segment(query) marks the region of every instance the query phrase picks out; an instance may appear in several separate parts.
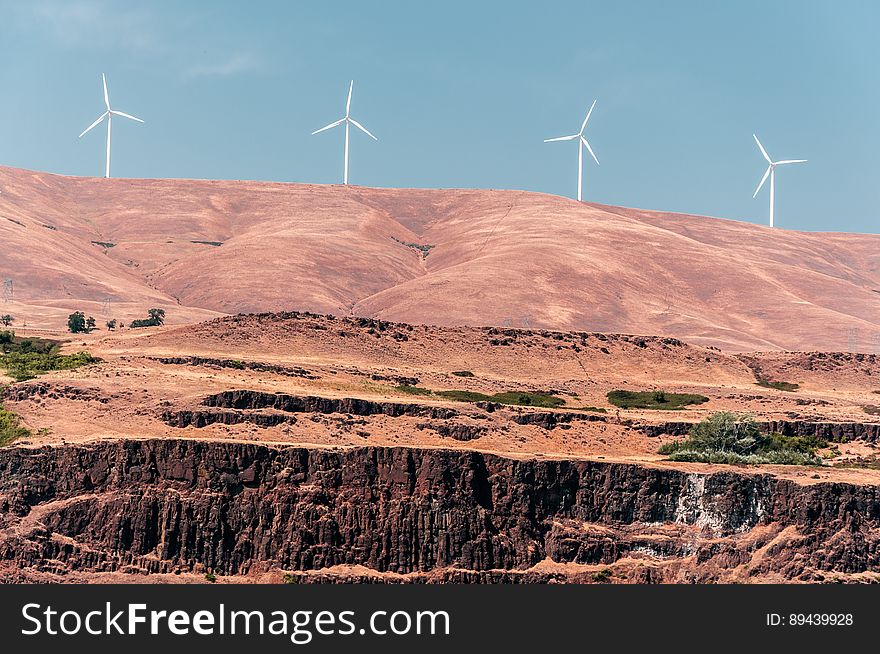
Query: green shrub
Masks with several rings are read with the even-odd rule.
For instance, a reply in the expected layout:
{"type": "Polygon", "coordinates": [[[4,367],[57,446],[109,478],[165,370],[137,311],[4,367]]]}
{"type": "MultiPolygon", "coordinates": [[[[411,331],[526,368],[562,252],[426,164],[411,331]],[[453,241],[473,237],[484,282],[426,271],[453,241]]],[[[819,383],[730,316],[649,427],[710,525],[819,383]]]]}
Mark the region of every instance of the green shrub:
{"type": "Polygon", "coordinates": [[[208,572],[203,576],[205,576],[205,580],[209,582],[210,583],[215,583],[217,579],[216,575],[212,572],[208,572]]]}
{"type": "Polygon", "coordinates": [[[771,388],[782,391],[793,392],[799,388],[799,384],[782,381],[771,380],[764,378],[759,378],[756,384],[762,387],[771,388]]]}
{"type": "Polygon", "coordinates": [[[491,395],[472,391],[460,390],[449,390],[445,391],[437,391],[437,395],[454,401],[471,402],[496,402],[500,404],[519,406],[530,406],[548,408],[558,408],[566,403],[563,399],[550,394],[518,391],[510,391],[502,392],[491,395]]]}
{"type": "Polygon", "coordinates": [[[22,426],[19,416],[11,412],[4,409],[0,405],[0,447],[7,446],[17,439],[30,436],[31,432],[26,428],[22,426]]]}
{"type": "Polygon", "coordinates": [[[165,311],[162,309],[153,308],[148,311],[148,318],[135,320],[130,323],[130,328],[138,328],[160,326],[164,324],[165,316],[165,311]]]}
{"type": "Polygon", "coordinates": [[[492,396],[478,392],[463,390],[446,390],[444,391],[437,391],[437,395],[454,401],[467,402],[492,401],[492,396]]]}
{"type": "Polygon", "coordinates": [[[591,412],[602,413],[607,413],[607,410],[605,408],[592,406],[585,406],[581,407],[573,407],[572,410],[579,411],[591,412]]]}
{"type": "Polygon", "coordinates": [[[702,451],[716,450],[741,454],[747,454],[753,451],[760,437],[760,429],[754,419],[748,416],[741,416],[731,412],[718,412],[696,424],[690,429],[689,438],[685,441],[667,443],[662,446],[660,453],[667,454],[679,449],[690,449],[702,451]]]}
{"type": "Polygon", "coordinates": [[[503,404],[525,406],[531,406],[547,408],[557,408],[565,404],[565,400],[547,393],[540,393],[511,391],[496,394],[491,396],[491,400],[503,404]]]}
{"type": "Polygon", "coordinates": [[[461,371],[456,371],[452,372],[453,375],[461,377],[473,377],[475,376],[473,372],[467,370],[463,370],[461,371]]]}
{"type": "Polygon", "coordinates": [[[5,314],[5,315],[0,316],[0,321],[3,325],[8,327],[9,326],[14,322],[14,318],[13,316],[9,314],[5,314]]]}
{"type": "Polygon", "coordinates": [[[69,355],[59,354],[55,348],[48,352],[34,351],[14,351],[0,355],[0,368],[5,369],[7,375],[11,377],[16,381],[24,381],[50,371],[73,369],[100,362],[99,359],[86,352],[80,352],[69,355]]]}
{"type": "Polygon", "coordinates": [[[592,581],[595,583],[607,583],[611,577],[611,573],[609,569],[606,568],[595,572],[592,575],[592,581]]]}
{"type": "Polygon", "coordinates": [[[407,247],[417,251],[421,254],[423,258],[428,256],[429,252],[436,246],[432,244],[420,244],[408,242],[402,240],[392,236],[391,239],[396,242],[407,247]]]}
{"type": "Polygon", "coordinates": [[[401,384],[394,388],[399,392],[415,395],[420,395],[425,396],[433,394],[431,390],[415,386],[405,384],[401,384]]]}
{"type": "Polygon", "coordinates": [[[821,458],[816,454],[816,450],[828,446],[827,442],[814,436],[785,436],[775,433],[764,434],[752,417],[740,415],[730,412],[718,412],[691,427],[688,438],[684,440],[666,443],[659,448],[658,453],[668,455],[670,460],[709,463],[744,464],[821,465],[821,458]]]}
{"type": "Polygon", "coordinates": [[[863,409],[867,414],[872,415],[876,415],[880,416],[880,406],[874,405],[868,405],[863,407],[863,409]]]}
{"type": "Polygon", "coordinates": [[[642,409],[678,410],[686,406],[708,402],[709,398],[698,394],[668,393],[662,390],[654,391],[636,391],[614,390],[607,393],[606,397],[611,404],[620,408],[629,409],[635,408],[642,409]]]}
{"type": "Polygon", "coordinates": [[[427,396],[433,395],[454,401],[467,402],[495,402],[501,404],[521,406],[529,406],[549,408],[556,408],[564,405],[565,400],[548,393],[539,393],[519,391],[507,391],[490,395],[474,391],[462,390],[452,390],[434,391],[416,386],[400,385],[394,388],[400,392],[416,395],[427,396]]]}
{"type": "Polygon", "coordinates": [[[40,353],[49,353],[57,351],[58,342],[46,339],[34,338],[26,338],[16,337],[15,332],[11,331],[0,331],[0,355],[4,355],[12,352],[21,353],[37,352],[40,353]]]}

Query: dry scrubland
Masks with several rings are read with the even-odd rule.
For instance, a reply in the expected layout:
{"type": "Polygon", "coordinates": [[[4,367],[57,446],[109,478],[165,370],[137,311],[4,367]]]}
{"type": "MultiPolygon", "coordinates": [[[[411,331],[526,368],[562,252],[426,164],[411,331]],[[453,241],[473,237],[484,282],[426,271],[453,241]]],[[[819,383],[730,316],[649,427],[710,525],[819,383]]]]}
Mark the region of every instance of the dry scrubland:
{"type": "Polygon", "coordinates": [[[81,336],[62,347],[66,353],[86,349],[101,362],[13,384],[5,391],[5,406],[22,417],[30,433],[0,452],[0,493],[9,508],[1,541],[6,579],[112,581],[148,574],[151,581],[251,580],[433,582],[626,581],[855,581],[875,579],[880,481],[876,452],[880,417],[864,410],[877,400],[880,359],[860,354],[729,354],[669,338],[502,328],[434,327],[293,313],[236,316],[194,325],[81,336]],[[669,461],[659,448],[683,440],[692,424],[720,411],[749,412],[764,431],[823,441],[819,466],[737,466],[669,461]],[[652,408],[621,408],[608,401],[610,390],[643,391],[652,408]],[[676,398],[700,398],[677,408],[676,398]]]}
{"type": "Polygon", "coordinates": [[[72,178],[0,167],[0,277],[14,279],[17,299],[8,310],[38,328],[59,328],[72,310],[83,310],[104,321],[103,301],[109,297],[112,317],[131,321],[150,307],[166,308],[171,323],[188,323],[225,313],[298,310],[372,317],[416,324],[485,325],[663,335],[733,351],[785,349],[874,352],[880,327],[880,235],[802,233],[725,220],[579,203],[560,197],[515,191],[382,189],[254,182],[72,178]]]}
{"type": "Polygon", "coordinates": [[[522,192],[390,190],[244,182],[78,179],[0,167],[0,277],[14,279],[14,296],[0,312],[13,315],[16,337],[0,337],[0,445],[0,579],[30,581],[549,582],[877,581],[880,567],[880,356],[843,351],[872,351],[880,328],[880,237],[864,235],[796,233],[729,221],[608,207],[522,192]],[[166,310],[167,326],[69,335],[62,328],[72,310],[129,323],[153,307],[166,310]],[[755,429],[736,432],[721,456],[696,450],[718,436],[692,426],[724,412],[752,416],[755,429]],[[761,460],[813,465],[729,465],[721,462],[761,460]]]}

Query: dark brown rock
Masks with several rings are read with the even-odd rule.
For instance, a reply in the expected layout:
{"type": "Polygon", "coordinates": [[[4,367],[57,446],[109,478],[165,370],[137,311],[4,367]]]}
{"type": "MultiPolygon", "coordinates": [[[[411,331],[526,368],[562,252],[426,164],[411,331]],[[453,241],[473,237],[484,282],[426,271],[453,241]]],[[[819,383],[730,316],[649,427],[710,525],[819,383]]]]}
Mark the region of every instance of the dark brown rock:
{"type": "MultiPolygon", "coordinates": [[[[669,469],[593,461],[517,460],[476,452],[397,448],[361,448],[338,451],[270,447],[246,443],[156,439],[34,449],[8,448],[0,451],[0,553],[5,569],[166,572],[212,569],[218,574],[246,574],[269,569],[312,571],[339,564],[358,564],[376,570],[450,581],[548,581],[554,574],[523,575],[524,571],[548,557],[557,562],[609,564],[634,555],[657,561],[681,559],[680,575],[704,580],[716,571],[743,563],[762,542],[745,538],[754,527],[795,528],[790,538],[777,540],[757,561],[755,575],[769,569],[791,580],[820,571],[851,573],[875,570],[880,566],[880,488],[839,483],[800,484],[768,475],[725,472],[700,475],[669,469]],[[36,509],[40,519],[22,521],[36,509]]],[[[646,581],[663,581],[663,570],[639,572],[646,581]]]]}
{"type": "Polygon", "coordinates": [[[251,409],[273,409],[288,412],[323,413],[338,413],[363,416],[374,415],[385,415],[393,417],[410,416],[444,419],[456,417],[458,412],[450,408],[404,403],[373,401],[356,398],[329,398],[314,396],[297,396],[280,393],[271,393],[247,390],[230,390],[206,397],[202,402],[206,406],[229,408],[242,410],[251,409]]]}

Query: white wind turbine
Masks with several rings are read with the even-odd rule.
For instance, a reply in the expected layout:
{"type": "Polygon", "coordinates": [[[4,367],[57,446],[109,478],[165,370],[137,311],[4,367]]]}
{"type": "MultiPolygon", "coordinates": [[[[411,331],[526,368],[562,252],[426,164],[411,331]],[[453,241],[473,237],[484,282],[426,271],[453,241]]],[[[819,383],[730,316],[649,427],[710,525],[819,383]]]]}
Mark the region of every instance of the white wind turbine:
{"type": "Polygon", "coordinates": [[[343,184],[348,184],[349,150],[350,125],[353,125],[375,140],[379,140],[359,123],[350,116],[350,108],[352,96],[353,84],[353,80],[351,80],[346,106],[346,113],[344,117],[332,123],[313,132],[312,136],[318,133],[335,127],[345,122],[344,168],[343,184]]]}
{"type": "Polygon", "coordinates": [[[756,135],[752,134],[762,154],[768,163],[768,167],[757,188],[753,196],[754,199],[763,186],[769,175],[770,181],[770,227],[774,226],[775,179],[775,170],[777,166],[796,163],[804,163],[808,160],[787,160],[773,161],[768,154],[756,135]]]}
{"type": "Polygon", "coordinates": [[[144,121],[136,117],[123,112],[112,109],[110,104],[106,78],[102,72],[104,100],[106,107],[106,111],[85,130],[79,136],[80,138],[99,124],[102,120],[107,119],[106,167],[105,170],[105,177],[110,178],[111,142],[112,118],[115,115],[127,118],[144,124],[144,121]]]}
{"type": "Polygon", "coordinates": [[[583,147],[584,145],[599,166],[599,162],[588,141],[583,135],[588,121],[597,101],[594,100],[583,122],[580,130],[577,134],[548,139],[544,140],[544,142],[566,141],[578,139],[578,183],[577,200],[582,201],[583,147]]]}

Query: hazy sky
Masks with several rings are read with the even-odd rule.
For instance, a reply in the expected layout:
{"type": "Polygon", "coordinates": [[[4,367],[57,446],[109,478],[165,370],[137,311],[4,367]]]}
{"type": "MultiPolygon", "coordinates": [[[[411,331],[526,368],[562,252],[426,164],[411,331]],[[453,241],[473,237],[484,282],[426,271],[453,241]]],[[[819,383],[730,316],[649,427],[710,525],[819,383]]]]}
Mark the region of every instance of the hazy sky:
{"type": "Polygon", "coordinates": [[[577,131],[589,104],[599,98],[587,134],[602,165],[585,162],[584,198],[605,203],[767,222],[767,188],[754,201],[751,196],[766,167],[750,135],[756,131],[774,158],[807,158],[810,163],[781,169],[777,176],[777,225],[793,229],[880,232],[880,39],[880,2],[632,2],[280,2],[147,2],[0,0],[0,164],[78,175],[102,175],[105,131],[97,129],[79,141],[76,136],[102,112],[100,74],[108,75],[113,106],[147,120],[146,125],[114,120],[113,176],[253,179],[329,183],[342,180],[342,129],[311,136],[310,132],[342,116],[349,79],[356,80],[351,114],[380,138],[378,143],[357,132],[352,136],[351,183],[392,187],[469,187],[523,189],[573,196],[576,190],[576,146],[572,143],[542,144],[543,139],[577,131]]]}

